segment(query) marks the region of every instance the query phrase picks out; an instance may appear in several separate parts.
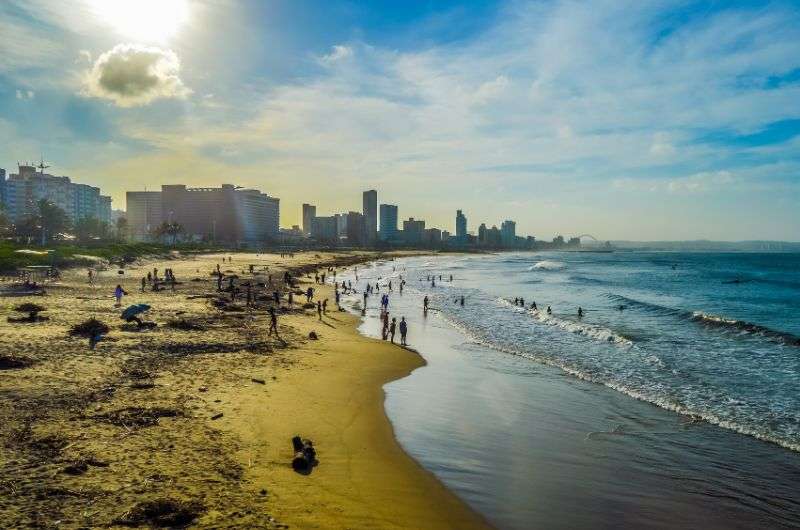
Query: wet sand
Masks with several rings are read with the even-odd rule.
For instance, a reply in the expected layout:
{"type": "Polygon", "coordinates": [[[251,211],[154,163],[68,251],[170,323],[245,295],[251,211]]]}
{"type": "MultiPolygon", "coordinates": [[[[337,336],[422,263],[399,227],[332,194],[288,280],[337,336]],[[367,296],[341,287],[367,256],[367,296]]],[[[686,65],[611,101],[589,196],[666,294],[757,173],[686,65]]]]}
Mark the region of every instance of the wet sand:
{"type": "MultiPolygon", "coordinates": [[[[48,287],[47,297],[0,297],[0,356],[30,362],[31,366],[0,370],[0,520],[9,527],[56,526],[62,528],[187,523],[200,527],[329,528],[481,528],[486,523],[399,448],[383,409],[383,383],[402,377],[424,363],[416,353],[358,335],[356,317],[337,311],[329,290],[328,314],[320,322],[315,311],[302,309],[298,295],[292,312],[279,317],[280,340],[268,336],[267,302],[260,301],[256,310],[244,308],[243,294],[233,309],[221,310],[197,295],[215,294],[217,284],[210,274],[222,256],[201,256],[135,264],[118,276],[116,267],[102,272],[93,286],[88,284],[85,270],[66,271],[63,281],[48,287]],[[111,293],[120,280],[128,293],[121,306],[143,302],[152,306],[146,317],[160,324],[154,330],[138,331],[121,321],[111,293]],[[320,463],[307,476],[291,470],[292,435],[313,439],[320,463]],[[68,328],[91,317],[105,321],[112,330],[92,352],[86,339],[69,337],[68,328]],[[140,278],[154,268],[172,267],[180,283],[175,290],[139,292],[140,278]],[[13,307],[28,300],[46,306],[47,322],[6,323],[13,307]],[[187,331],[165,325],[178,317],[202,329],[187,331]],[[311,329],[319,335],[318,341],[307,338],[311,329]]],[[[276,255],[238,255],[220,267],[243,280],[266,281],[266,271],[251,278],[247,265],[268,266],[274,278],[281,276],[285,267],[295,268],[375,257],[305,253],[284,261],[276,255]]]]}

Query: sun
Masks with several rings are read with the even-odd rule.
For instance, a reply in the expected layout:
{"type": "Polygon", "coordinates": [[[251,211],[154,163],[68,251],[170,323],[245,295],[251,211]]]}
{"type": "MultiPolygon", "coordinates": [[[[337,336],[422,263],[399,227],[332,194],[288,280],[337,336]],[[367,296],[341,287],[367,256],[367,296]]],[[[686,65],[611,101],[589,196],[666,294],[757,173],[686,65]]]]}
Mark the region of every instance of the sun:
{"type": "Polygon", "coordinates": [[[170,39],[188,19],[189,13],[188,0],[88,0],[89,7],[94,16],[102,22],[109,25],[122,36],[143,43],[163,43],[170,39]]]}

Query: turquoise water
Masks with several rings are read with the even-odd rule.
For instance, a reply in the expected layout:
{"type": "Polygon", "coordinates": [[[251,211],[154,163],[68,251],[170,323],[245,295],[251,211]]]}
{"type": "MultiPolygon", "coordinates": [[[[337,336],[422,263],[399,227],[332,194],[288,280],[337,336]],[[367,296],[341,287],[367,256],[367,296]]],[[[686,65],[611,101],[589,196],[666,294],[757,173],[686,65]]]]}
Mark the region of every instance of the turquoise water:
{"type": "MultiPolygon", "coordinates": [[[[360,268],[358,285],[379,282],[384,293],[391,279],[390,313],[409,318],[411,340],[430,365],[387,387],[387,411],[404,448],[496,525],[505,528],[555,527],[568,528],[623,524],[642,527],[694,526],[702,518],[705,527],[796,526],[800,522],[800,396],[797,389],[800,373],[800,254],[653,253],[621,252],[610,254],[572,253],[521,253],[480,256],[444,256],[403,259],[360,268]],[[396,290],[401,274],[408,281],[402,297],[396,290]],[[423,315],[421,297],[429,295],[431,310],[423,315]],[[525,298],[526,309],[513,304],[518,297],[525,298]],[[464,295],[465,305],[453,303],[464,295]]],[[[370,297],[363,332],[376,335],[378,295],[370,297]]]]}

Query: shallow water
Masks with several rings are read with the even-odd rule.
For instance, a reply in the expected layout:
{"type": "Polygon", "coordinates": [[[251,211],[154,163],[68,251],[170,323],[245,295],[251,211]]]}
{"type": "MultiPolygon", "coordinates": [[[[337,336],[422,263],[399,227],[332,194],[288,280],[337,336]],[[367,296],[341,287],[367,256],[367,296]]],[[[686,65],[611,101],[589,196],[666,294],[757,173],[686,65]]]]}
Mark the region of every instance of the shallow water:
{"type": "MultiPolygon", "coordinates": [[[[360,268],[358,286],[380,279],[382,292],[391,279],[390,312],[410,321],[410,341],[430,364],[387,387],[387,410],[402,446],[495,524],[503,528],[627,526],[650,527],[698,526],[719,528],[800,525],[800,401],[796,389],[800,367],[800,319],[793,318],[800,306],[800,256],[788,254],[554,253],[409,258],[360,268]],[[423,317],[421,297],[430,296],[432,310],[423,317]],[[400,274],[408,281],[402,297],[397,291],[400,274]],[[513,305],[514,297],[524,297],[527,309],[513,305]],[[579,305],[587,312],[583,318],[576,317],[579,305]],[[465,307],[453,302],[464,295],[465,307]],[[534,299],[540,311],[529,310],[534,299]],[[436,288],[426,280],[434,274],[436,288]]],[[[378,333],[378,294],[370,297],[363,332],[374,335],[378,333]]]]}

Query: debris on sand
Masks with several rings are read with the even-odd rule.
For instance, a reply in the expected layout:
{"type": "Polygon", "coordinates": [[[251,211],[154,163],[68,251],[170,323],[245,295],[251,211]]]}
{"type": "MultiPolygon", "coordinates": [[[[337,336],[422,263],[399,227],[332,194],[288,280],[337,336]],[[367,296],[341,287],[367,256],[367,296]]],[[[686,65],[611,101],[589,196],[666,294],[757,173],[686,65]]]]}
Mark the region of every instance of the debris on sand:
{"type": "Polygon", "coordinates": [[[296,472],[306,474],[310,473],[313,467],[318,465],[315,448],[313,446],[313,442],[309,439],[302,439],[299,435],[292,438],[292,442],[295,453],[292,463],[292,467],[296,472]]]}
{"type": "Polygon", "coordinates": [[[265,380],[256,378],[251,378],[251,381],[258,384],[264,385],[266,384],[265,380]]]}
{"type": "Polygon", "coordinates": [[[94,318],[92,318],[79,324],[73,325],[68,334],[72,336],[92,337],[108,333],[110,328],[104,323],[94,318]]]}
{"type": "Polygon", "coordinates": [[[13,310],[20,313],[27,313],[28,317],[15,318],[9,317],[7,322],[16,323],[30,322],[30,323],[48,320],[48,317],[39,316],[39,312],[46,311],[46,307],[33,303],[25,303],[17,305],[13,310]]]}
{"type": "Polygon", "coordinates": [[[113,521],[113,524],[134,527],[148,525],[155,527],[184,527],[192,523],[205,509],[202,503],[195,501],[188,501],[168,499],[159,499],[139,502],[121,516],[113,521]]]}
{"type": "Polygon", "coordinates": [[[312,340],[318,340],[318,336],[315,331],[311,331],[309,334],[308,338],[312,340]]]}
{"type": "Polygon", "coordinates": [[[221,418],[225,415],[222,413],[218,413],[212,416],[211,415],[211,420],[216,420],[221,418]]]}
{"type": "Polygon", "coordinates": [[[73,461],[62,469],[62,473],[78,476],[83,474],[88,471],[89,466],[96,467],[109,467],[108,463],[91,458],[90,458],[73,461]]]}
{"type": "Polygon", "coordinates": [[[5,355],[0,355],[0,370],[4,370],[26,368],[32,366],[34,363],[34,361],[28,358],[24,357],[17,357],[5,355]]]}
{"type": "Polygon", "coordinates": [[[95,416],[96,419],[119,426],[140,428],[158,425],[160,418],[169,417],[178,417],[182,415],[180,411],[174,409],[159,407],[147,408],[131,407],[121,409],[95,416]]]}

